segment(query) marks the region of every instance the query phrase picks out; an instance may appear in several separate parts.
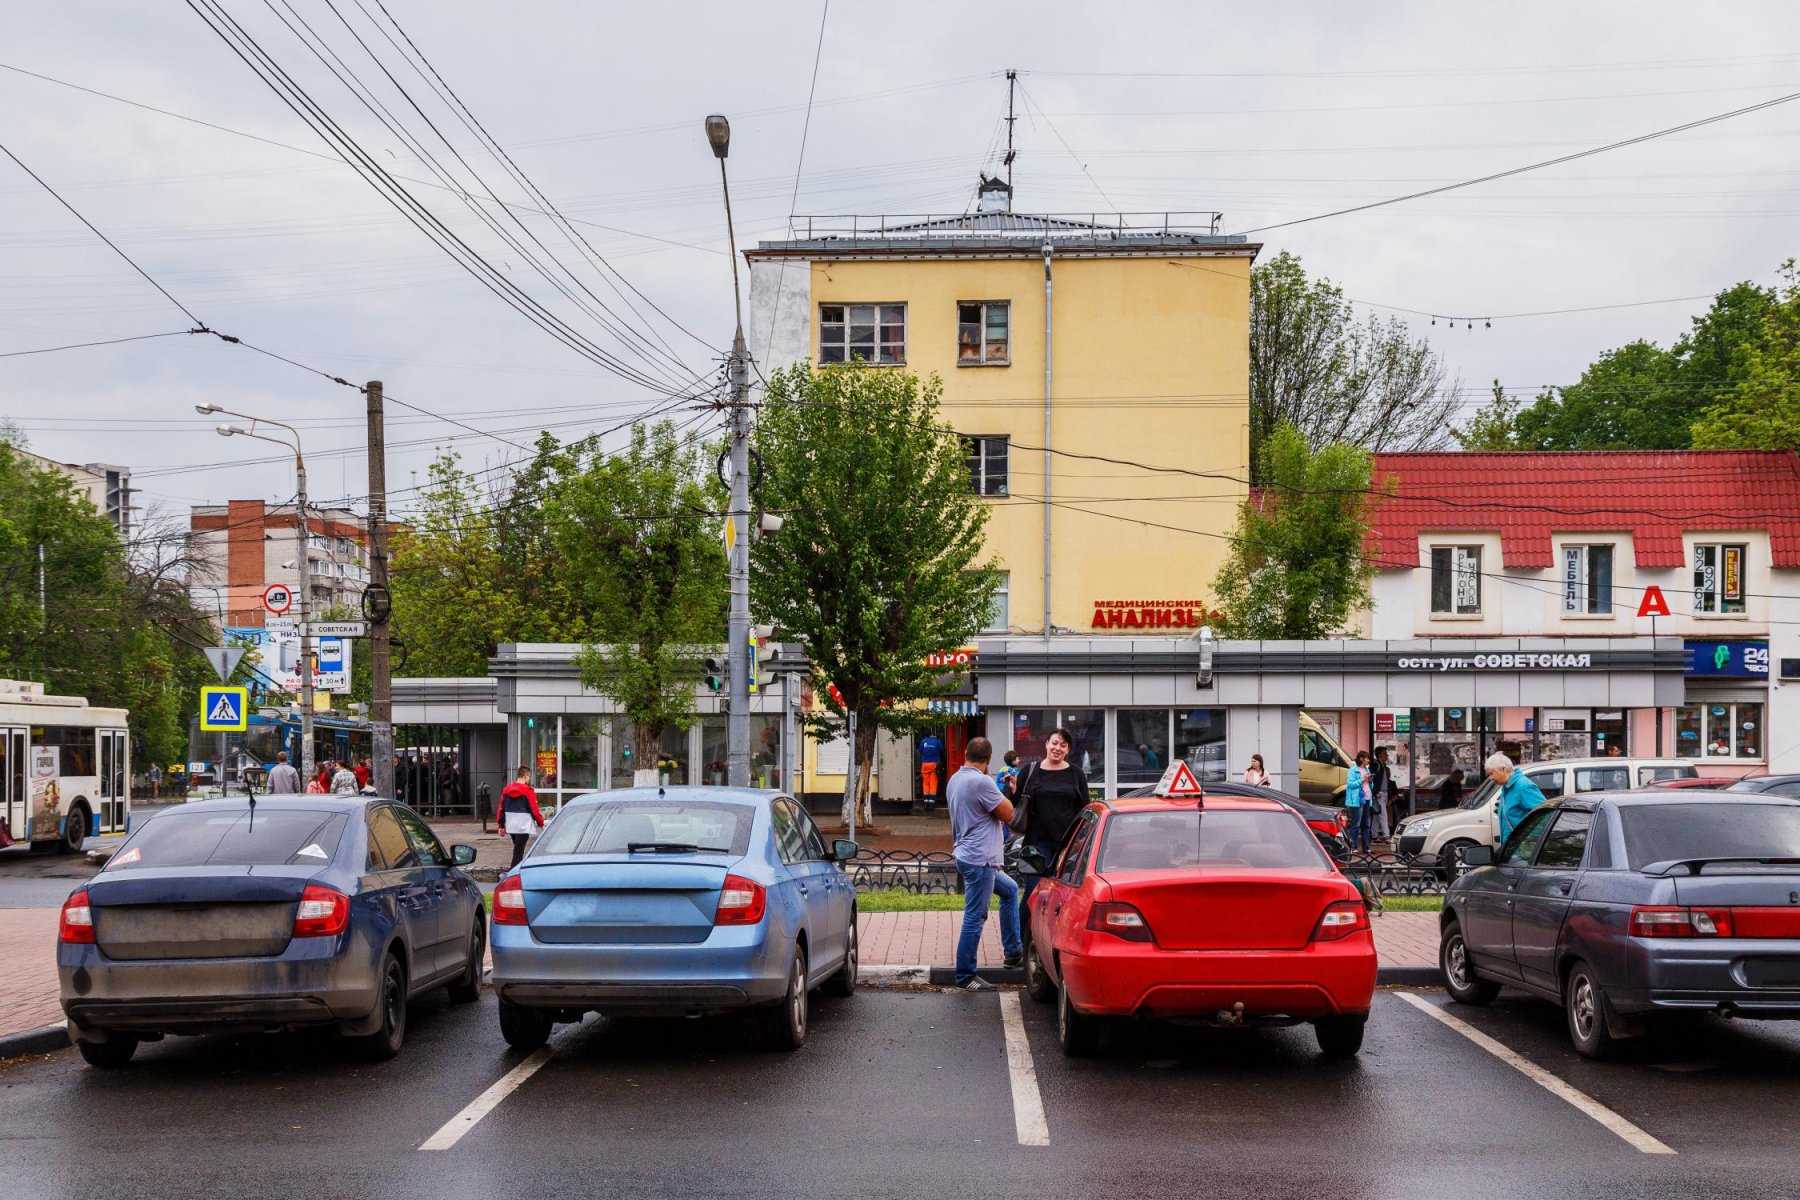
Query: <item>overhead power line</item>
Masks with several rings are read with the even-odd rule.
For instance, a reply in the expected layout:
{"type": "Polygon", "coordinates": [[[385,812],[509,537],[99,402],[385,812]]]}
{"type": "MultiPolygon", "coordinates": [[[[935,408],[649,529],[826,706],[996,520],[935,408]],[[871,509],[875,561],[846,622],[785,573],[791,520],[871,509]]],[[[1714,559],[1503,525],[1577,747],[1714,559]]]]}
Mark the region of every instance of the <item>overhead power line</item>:
{"type": "Polygon", "coordinates": [[[1470,179],[1304,217],[1252,228],[1242,231],[1246,236],[1356,213],[1457,190],[1560,165],[1773,108],[1800,99],[1800,92],[1793,92],[1751,105],[1548,159],[1470,179]]]}

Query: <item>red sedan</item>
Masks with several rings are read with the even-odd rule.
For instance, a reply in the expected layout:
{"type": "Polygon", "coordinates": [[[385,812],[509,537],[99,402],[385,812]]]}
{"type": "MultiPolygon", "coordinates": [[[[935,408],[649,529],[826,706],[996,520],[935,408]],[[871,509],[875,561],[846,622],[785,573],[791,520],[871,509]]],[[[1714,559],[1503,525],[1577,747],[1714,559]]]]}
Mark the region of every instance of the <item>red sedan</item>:
{"type": "Polygon", "coordinates": [[[1200,1018],[1222,1025],[1313,1023],[1322,1052],[1339,1058],[1359,1052],[1376,982],[1377,962],[1367,911],[1357,888],[1338,871],[1298,816],[1280,804],[1258,798],[1216,796],[1196,799],[1128,798],[1088,806],[1072,829],[1056,864],[1031,894],[1027,970],[1028,992],[1040,1002],[1057,1001],[1059,1038],[1066,1053],[1079,1056],[1097,1049],[1101,1022],[1113,1017],[1200,1018]]]}

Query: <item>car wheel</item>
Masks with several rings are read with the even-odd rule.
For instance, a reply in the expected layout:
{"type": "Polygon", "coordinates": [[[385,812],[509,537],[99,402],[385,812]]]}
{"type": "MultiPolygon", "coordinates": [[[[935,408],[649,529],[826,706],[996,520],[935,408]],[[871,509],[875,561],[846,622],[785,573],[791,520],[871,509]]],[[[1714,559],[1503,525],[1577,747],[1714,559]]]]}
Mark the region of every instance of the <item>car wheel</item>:
{"type": "Polygon", "coordinates": [[[1463,1004],[1484,1005],[1491,1003],[1501,990],[1500,985],[1476,975],[1458,922],[1452,921],[1443,930],[1440,943],[1440,969],[1447,990],[1453,1000],[1463,1004]]]}
{"type": "Polygon", "coordinates": [[[1080,1013],[1070,1001],[1066,980],[1057,993],[1057,1027],[1059,1042],[1065,1055],[1071,1057],[1085,1057],[1094,1054],[1099,1049],[1100,1025],[1098,1018],[1080,1013]]]}
{"type": "Polygon", "coordinates": [[[64,834],[61,849],[68,853],[79,853],[85,841],[89,822],[89,817],[86,810],[78,807],[70,813],[64,824],[64,834]]]}
{"type": "Polygon", "coordinates": [[[796,946],[792,957],[786,993],[781,1001],[767,1009],[764,1016],[764,1030],[771,1048],[784,1051],[796,1050],[805,1042],[808,1024],[808,1007],[807,966],[804,950],[796,946]]]}
{"type": "Polygon", "coordinates": [[[1316,1021],[1314,1027],[1317,1040],[1322,1054],[1329,1058],[1349,1058],[1359,1053],[1363,1041],[1367,1020],[1361,1016],[1334,1016],[1316,1021]]]}
{"type": "Polygon", "coordinates": [[[1029,997],[1039,1003],[1050,1003],[1056,996],[1056,988],[1050,979],[1040,957],[1035,943],[1029,941],[1026,946],[1025,963],[1026,992],[1029,997]]]}
{"type": "Polygon", "coordinates": [[[1466,869],[1463,860],[1464,852],[1478,844],[1471,839],[1456,839],[1445,844],[1438,852],[1438,860],[1441,865],[1439,873],[1447,883],[1454,882],[1466,869]]]}
{"type": "Polygon", "coordinates": [[[139,1043],[136,1037],[115,1034],[103,1041],[77,1040],[77,1047],[81,1056],[89,1065],[102,1069],[117,1069],[125,1067],[134,1055],[139,1043]]]}
{"type": "Polygon", "coordinates": [[[1620,1040],[1610,1031],[1606,1009],[1605,993],[1592,968],[1583,961],[1578,961],[1570,968],[1565,988],[1565,1006],[1571,1038],[1579,1054],[1590,1059],[1606,1059],[1616,1052],[1620,1040]]]}
{"type": "Polygon", "coordinates": [[[480,996],[480,988],[484,970],[485,942],[485,926],[478,917],[471,931],[464,973],[448,986],[448,997],[454,1003],[463,1004],[476,1002],[480,996]]]}
{"type": "Polygon", "coordinates": [[[503,1039],[515,1050],[530,1052],[540,1048],[547,1042],[553,1027],[553,1020],[545,1010],[524,1007],[501,1000],[498,1004],[499,1023],[503,1039]]]}
{"type": "Polygon", "coordinates": [[[822,992],[837,998],[848,998],[854,994],[857,982],[858,960],[858,935],[854,912],[846,933],[846,952],[842,968],[821,985],[822,992]]]}
{"type": "Polygon", "coordinates": [[[357,1039],[357,1047],[362,1056],[369,1061],[385,1061],[394,1058],[399,1052],[404,1040],[406,1020],[407,986],[406,973],[397,956],[390,953],[384,961],[377,1004],[380,1025],[375,1032],[357,1039]]]}

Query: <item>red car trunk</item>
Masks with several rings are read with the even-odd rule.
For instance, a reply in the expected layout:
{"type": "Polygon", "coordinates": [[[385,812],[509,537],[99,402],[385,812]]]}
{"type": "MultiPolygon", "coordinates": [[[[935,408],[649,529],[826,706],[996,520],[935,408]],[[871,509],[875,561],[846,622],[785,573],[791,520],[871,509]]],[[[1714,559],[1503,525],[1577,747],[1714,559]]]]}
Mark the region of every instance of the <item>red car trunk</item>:
{"type": "Polygon", "coordinates": [[[1332,902],[1356,898],[1338,873],[1320,868],[1256,869],[1194,867],[1172,880],[1168,871],[1109,871],[1103,876],[1115,900],[1133,905],[1141,913],[1159,947],[1171,950],[1290,950],[1302,948],[1309,942],[1323,913],[1332,902]]]}

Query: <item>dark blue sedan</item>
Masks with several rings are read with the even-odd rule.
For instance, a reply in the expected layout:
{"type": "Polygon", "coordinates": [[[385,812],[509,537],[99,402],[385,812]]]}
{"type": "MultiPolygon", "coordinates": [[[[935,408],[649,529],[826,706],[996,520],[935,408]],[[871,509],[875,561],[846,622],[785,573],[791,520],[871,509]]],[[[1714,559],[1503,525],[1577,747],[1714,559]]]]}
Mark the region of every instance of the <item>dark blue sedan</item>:
{"type": "Polygon", "coordinates": [[[1477,846],[1465,860],[1473,868],[1450,887],[1441,918],[1440,964],[1447,989],[1459,1003],[1486,1004],[1505,986],[1517,987],[1564,1006],[1572,1042],[1584,1057],[1605,1057],[1623,1040],[1647,1032],[1654,1025],[1710,1012],[1735,1017],[1800,1019],[1800,801],[1750,793],[1680,791],[1573,796],[1539,807],[1524,818],[1498,853],[1477,846]]]}
{"type": "Polygon", "coordinates": [[[771,1043],[796,1049],[807,1036],[809,994],[816,988],[847,997],[855,988],[857,965],[856,891],[841,865],[857,852],[854,842],[826,843],[802,805],[773,791],[703,787],[623,790],[579,797],[562,807],[523,862],[495,887],[493,910],[493,973],[502,1036],[517,1049],[542,1046],[556,1021],[577,1021],[589,1010],[609,1014],[698,1014],[748,1008],[758,1015],[771,1043]]]}
{"type": "Polygon", "coordinates": [[[123,1067],[141,1042],[173,1034],[202,1034],[320,1026],[337,1028],[373,1059],[389,1059],[402,1047],[408,998],[442,985],[461,1003],[477,999],[483,972],[485,929],[481,891],[459,867],[474,861],[472,846],[443,847],[419,814],[397,802],[366,797],[309,796],[195,802],[141,826],[61,910],[58,951],[61,999],[71,1038],[89,1064],[123,1067]]]}

